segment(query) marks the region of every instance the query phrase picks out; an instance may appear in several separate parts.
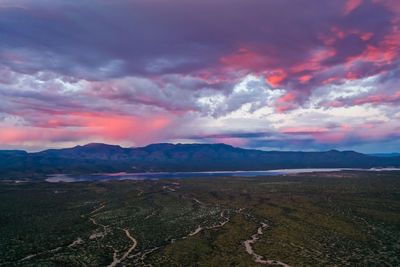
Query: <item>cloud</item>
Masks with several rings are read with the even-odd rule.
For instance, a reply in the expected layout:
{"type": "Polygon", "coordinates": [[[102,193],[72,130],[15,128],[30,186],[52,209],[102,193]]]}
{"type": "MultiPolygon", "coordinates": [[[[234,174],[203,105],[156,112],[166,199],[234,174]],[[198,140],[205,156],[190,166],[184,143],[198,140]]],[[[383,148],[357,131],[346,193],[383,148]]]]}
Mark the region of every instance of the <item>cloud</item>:
{"type": "Polygon", "coordinates": [[[384,143],[391,149],[395,149],[390,139],[395,137],[399,127],[400,7],[397,0],[281,0],[259,1],[255,0],[179,1],[148,0],[120,1],[3,0],[0,6],[0,128],[0,141],[3,147],[7,145],[36,147],[96,140],[134,144],[171,140],[225,142],[241,146],[288,149],[323,149],[336,146],[361,147],[367,142],[384,143]]]}
{"type": "Polygon", "coordinates": [[[351,12],[362,4],[363,0],[348,0],[345,5],[344,13],[345,15],[349,15],[351,12]]]}

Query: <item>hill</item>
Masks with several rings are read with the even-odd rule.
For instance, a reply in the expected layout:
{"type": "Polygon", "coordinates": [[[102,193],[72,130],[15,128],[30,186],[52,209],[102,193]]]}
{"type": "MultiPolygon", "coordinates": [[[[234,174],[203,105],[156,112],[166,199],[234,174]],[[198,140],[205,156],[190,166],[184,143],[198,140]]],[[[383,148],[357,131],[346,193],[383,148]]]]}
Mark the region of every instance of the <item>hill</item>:
{"type": "Polygon", "coordinates": [[[87,145],[61,149],[52,149],[34,153],[28,153],[24,151],[0,151],[0,169],[1,177],[17,177],[21,175],[40,176],[44,174],[59,173],[67,173],[72,174],[102,172],[120,172],[179,171],[183,172],[188,171],[255,170],[263,170],[287,168],[355,168],[388,167],[400,167],[400,157],[378,157],[350,151],[341,151],[333,150],[322,152],[297,152],[265,151],[239,148],[224,144],[171,144],[167,143],[153,144],[144,147],[130,148],[124,148],[117,145],[110,145],[98,143],[87,144],[87,145]]]}

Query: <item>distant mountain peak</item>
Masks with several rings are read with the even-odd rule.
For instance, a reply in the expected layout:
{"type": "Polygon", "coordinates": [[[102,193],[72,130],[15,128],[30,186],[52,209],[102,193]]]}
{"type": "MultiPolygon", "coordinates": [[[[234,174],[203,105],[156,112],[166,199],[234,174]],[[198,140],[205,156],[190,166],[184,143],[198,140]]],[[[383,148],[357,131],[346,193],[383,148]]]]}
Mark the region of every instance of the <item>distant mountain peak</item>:
{"type": "Polygon", "coordinates": [[[82,146],[82,147],[91,148],[95,148],[110,147],[121,147],[118,145],[113,145],[101,143],[89,143],[87,144],[82,146]]]}
{"type": "Polygon", "coordinates": [[[169,143],[153,143],[155,144],[150,144],[144,147],[171,147],[175,146],[175,144],[169,143]]]}
{"type": "Polygon", "coordinates": [[[198,143],[184,144],[180,143],[176,144],[168,143],[154,143],[156,144],[151,144],[144,147],[140,147],[135,149],[143,149],[147,151],[162,151],[178,149],[179,150],[190,150],[192,151],[198,149],[204,148],[208,148],[213,150],[222,149],[228,149],[230,150],[235,149],[240,150],[243,148],[235,148],[232,146],[223,143],[209,144],[202,144],[198,143]]]}
{"type": "Polygon", "coordinates": [[[332,149],[326,152],[335,153],[340,153],[342,152],[336,149],[332,149]]]}

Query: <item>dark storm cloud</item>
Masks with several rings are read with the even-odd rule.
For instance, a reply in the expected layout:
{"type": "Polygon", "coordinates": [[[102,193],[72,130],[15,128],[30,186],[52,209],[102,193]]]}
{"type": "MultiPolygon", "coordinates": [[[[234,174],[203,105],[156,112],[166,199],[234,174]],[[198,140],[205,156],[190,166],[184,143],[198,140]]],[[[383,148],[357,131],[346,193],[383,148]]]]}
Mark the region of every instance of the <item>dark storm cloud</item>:
{"type": "Polygon", "coordinates": [[[282,69],[287,73],[289,68],[307,61],[311,53],[316,49],[325,47],[324,41],[331,37],[336,39],[331,45],[336,54],[328,59],[322,60],[321,65],[343,64],[348,57],[359,55],[367,45],[377,45],[391,29],[391,21],[393,14],[382,6],[367,1],[352,12],[351,16],[342,16],[345,1],[316,0],[298,1],[281,0],[263,1],[247,0],[221,1],[164,1],[151,0],[147,1],[19,1],[24,8],[0,8],[0,23],[2,62],[17,70],[25,72],[49,69],[63,73],[76,75],[88,79],[102,79],[127,75],[147,75],[151,74],[209,72],[219,74],[225,70],[220,58],[232,58],[241,48],[262,56],[263,61],[249,60],[247,65],[230,60],[225,61],[236,70],[245,69],[256,72],[272,69],[282,69]],[[363,33],[374,33],[367,43],[358,36],[363,33]]]}
{"type": "MultiPolygon", "coordinates": [[[[400,100],[399,78],[400,48],[400,3],[394,0],[207,0],[200,1],[163,0],[70,0],[2,0],[0,7],[0,144],[13,141],[24,142],[26,129],[13,129],[16,124],[60,129],[51,136],[40,137],[41,130],[36,128],[38,140],[58,140],[59,136],[75,136],[77,140],[84,136],[109,137],[113,140],[136,140],[134,135],[120,134],[128,129],[132,132],[148,119],[145,132],[164,130],[167,124],[173,129],[163,137],[183,138],[192,135],[199,140],[245,142],[250,146],[289,144],[319,147],[336,142],[345,144],[356,143],[361,132],[339,129],[346,119],[338,116],[335,127],[320,114],[314,115],[324,132],[314,132],[316,123],[312,118],[296,121],[291,117],[271,118],[310,108],[325,108],[325,112],[335,108],[372,107],[380,110],[369,113],[387,121],[387,125],[375,130],[372,135],[383,140],[395,130],[394,122],[398,121],[397,107],[400,100]],[[222,130],[221,118],[235,113],[237,121],[244,124],[253,114],[262,109],[267,110],[258,114],[256,125],[246,124],[249,129],[244,133],[238,133],[232,123],[222,130]],[[209,129],[198,123],[191,132],[184,127],[190,119],[209,122],[209,129]],[[296,127],[291,133],[281,132],[281,128],[291,123],[296,127]],[[178,134],[168,134],[179,127],[185,129],[178,134]],[[311,131],[299,131],[308,127],[311,131]],[[218,126],[218,130],[209,130],[218,126]]],[[[369,119],[360,117],[355,125],[362,125],[369,119]]],[[[142,136],[139,140],[149,141],[142,136]]]]}

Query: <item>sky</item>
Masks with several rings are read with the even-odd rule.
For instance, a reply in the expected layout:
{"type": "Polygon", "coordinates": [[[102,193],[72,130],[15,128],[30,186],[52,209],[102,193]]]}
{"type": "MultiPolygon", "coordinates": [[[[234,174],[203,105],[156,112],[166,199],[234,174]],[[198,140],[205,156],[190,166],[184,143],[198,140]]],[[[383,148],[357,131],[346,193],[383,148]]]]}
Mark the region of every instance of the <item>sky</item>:
{"type": "Polygon", "coordinates": [[[0,0],[0,149],[21,149],[32,151],[101,142],[130,147],[162,142],[181,143],[224,143],[240,147],[270,150],[323,151],[332,149],[354,150],[366,153],[400,152],[400,1],[394,0],[126,0],[0,0]]]}

